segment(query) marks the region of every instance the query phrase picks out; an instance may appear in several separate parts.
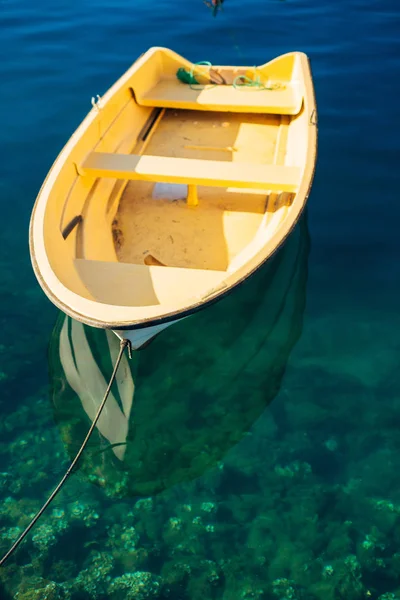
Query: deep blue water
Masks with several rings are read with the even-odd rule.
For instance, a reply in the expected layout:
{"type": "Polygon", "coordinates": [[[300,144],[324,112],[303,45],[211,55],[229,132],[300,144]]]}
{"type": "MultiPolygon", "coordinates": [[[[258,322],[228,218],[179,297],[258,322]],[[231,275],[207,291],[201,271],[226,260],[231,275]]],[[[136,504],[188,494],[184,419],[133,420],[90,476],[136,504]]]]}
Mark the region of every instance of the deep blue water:
{"type": "MultiPolygon", "coordinates": [[[[48,358],[48,342],[58,343],[60,324],[53,330],[58,314],[42,293],[31,271],[28,247],[28,223],[35,196],[54,158],[89,109],[91,96],[103,93],[145,49],[153,45],[170,47],[193,61],[208,60],[215,64],[260,64],[286,51],[302,50],[311,58],[319,116],[319,147],[316,174],[306,216],[290,247],[277,256],[270,280],[268,269],[239,297],[232,296],[222,313],[194,317],[169,336],[161,337],[136,361],[143,403],[138,400],[138,445],[133,447],[127,476],[101,489],[98,478],[116,469],[107,453],[96,455],[69,483],[48,515],[0,573],[1,599],[86,598],[260,599],[287,598],[327,599],[400,598],[400,432],[399,331],[400,271],[399,136],[400,8],[393,0],[312,1],[308,0],[225,0],[224,11],[214,18],[201,0],[185,3],[108,0],[74,2],[0,0],[0,194],[3,218],[0,233],[0,337],[0,502],[1,548],[4,552],[61,476],[70,454],[89,425],[53,381],[61,367],[48,358]],[[183,411],[186,428],[206,444],[210,458],[190,469],[181,462],[183,411]],[[164,418],[176,432],[175,442],[149,426],[160,408],[149,404],[158,396],[175,407],[164,418]],[[215,325],[214,354],[196,334],[207,322],[215,325]],[[192,405],[207,398],[209,415],[192,413],[192,405]],[[224,423],[221,434],[206,437],[217,419],[224,423]],[[253,347],[263,326],[269,344],[253,347]],[[219,412],[211,409],[216,399],[225,403],[219,412]],[[242,372],[236,364],[236,355],[243,355],[242,372]],[[228,397],[215,384],[223,380],[228,397]],[[287,290],[287,303],[281,304],[282,290],[287,290]],[[162,443],[169,460],[160,458],[162,443]],[[179,403],[183,397],[192,399],[188,406],[179,403]],[[274,313],[274,330],[266,317],[274,313]],[[199,371],[191,370],[200,356],[199,371]]],[[[100,357],[105,341],[99,332],[86,333],[100,357]]]]}

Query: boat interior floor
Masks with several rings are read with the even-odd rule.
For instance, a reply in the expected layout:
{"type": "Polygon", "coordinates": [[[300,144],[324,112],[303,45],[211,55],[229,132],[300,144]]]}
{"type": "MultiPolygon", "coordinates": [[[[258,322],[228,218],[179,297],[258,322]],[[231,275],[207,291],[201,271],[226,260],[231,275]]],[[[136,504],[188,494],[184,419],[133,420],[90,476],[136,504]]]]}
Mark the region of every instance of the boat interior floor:
{"type": "MultiPolygon", "coordinates": [[[[226,271],[232,259],[248,245],[255,236],[261,225],[265,225],[277,206],[276,195],[269,190],[210,187],[200,186],[198,190],[199,204],[194,207],[186,204],[187,186],[182,184],[153,183],[146,181],[129,181],[123,193],[113,225],[113,237],[118,260],[125,263],[162,265],[173,267],[226,271]]],[[[145,143],[141,142],[132,149],[132,154],[137,154],[222,161],[263,165],[284,164],[288,129],[290,117],[280,115],[228,113],[167,109],[162,113],[149,133],[145,143]]]]}

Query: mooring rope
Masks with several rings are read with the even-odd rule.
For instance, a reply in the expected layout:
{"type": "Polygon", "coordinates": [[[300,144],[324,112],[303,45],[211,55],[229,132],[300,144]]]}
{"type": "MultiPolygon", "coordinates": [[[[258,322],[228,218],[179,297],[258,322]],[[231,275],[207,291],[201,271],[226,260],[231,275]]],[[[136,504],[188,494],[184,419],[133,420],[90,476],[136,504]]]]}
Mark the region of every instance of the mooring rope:
{"type": "MultiPolygon", "coordinates": [[[[197,91],[212,87],[219,85],[228,85],[223,77],[218,71],[214,69],[211,62],[207,61],[200,61],[192,64],[190,70],[183,67],[179,68],[176,73],[176,77],[183,83],[188,84],[190,88],[197,91]],[[209,82],[204,84],[200,83],[195,77],[209,78],[209,82]],[[205,67],[204,72],[201,71],[200,67],[205,67]]],[[[248,70],[248,74],[243,74],[236,76],[230,85],[237,90],[251,88],[261,91],[274,91],[283,90],[287,87],[280,82],[275,82],[267,85],[261,81],[261,77],[257,70],[257,65],[248,70]],[[250,72],[253,68],[253,73],[250,72]]]]}
{"type": "Polygon", "coordinates": [[[0,566],[2,566],[13,553],[26,536],[31,529],[57,495],[66,481],[73,471],[81,456],[85,448],[102,412],[110,392],[111,388],[116,376],[125,348],[128,348],[129,358],[131,358],[131,345],[129,341],[123,338],[120,343],[120,348],[118,356],[115,363],[113,371],[104,396],[89,430],[78,452],[61,480],[57,486],[41,508],[32,519],[27,527],[4,556],[0,559],[0,566]]]}

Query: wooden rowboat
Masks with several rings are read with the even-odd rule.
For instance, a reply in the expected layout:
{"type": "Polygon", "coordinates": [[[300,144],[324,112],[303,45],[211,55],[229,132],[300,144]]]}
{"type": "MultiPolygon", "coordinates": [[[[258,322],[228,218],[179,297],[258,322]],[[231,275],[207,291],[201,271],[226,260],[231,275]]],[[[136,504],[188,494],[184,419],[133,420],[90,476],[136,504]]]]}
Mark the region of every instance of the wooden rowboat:
{"type": "Polygon", "coordinates": [[[197,66],[168,49],[152,48],[139,58],[125,74],[97,102],[56,159],[40,191],[33,210],[30,228],[30,252],[35,273],[48,298],[68,315],[91,326],[111,329],[138,348],[167,326],[220,299],[248,277],[270,257],[290,233],[304,208],[311,186],[316,160],[316,109],[310,67],[306,55],[298,52],[286,54],[261,66],[252,68],[197,66]]]}

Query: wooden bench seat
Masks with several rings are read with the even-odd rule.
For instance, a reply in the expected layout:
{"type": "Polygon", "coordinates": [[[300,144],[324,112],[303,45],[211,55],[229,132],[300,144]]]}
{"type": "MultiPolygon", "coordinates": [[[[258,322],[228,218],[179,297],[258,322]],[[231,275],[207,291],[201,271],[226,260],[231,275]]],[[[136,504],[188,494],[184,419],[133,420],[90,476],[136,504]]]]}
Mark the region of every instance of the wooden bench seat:
{"type": "Polygon", "coordinates": [[[299,186],[301,173],[299,167],[279,165],[267,165],[194,159],[153,156],[145,155],[141,156],[109,153],[91,152],[77,171],[83,176],[100,177],[107,177],[128,180],[141,180],[168,183],[180,183],[189,185],[188,204],[197,205],[197,199],[196,186],[247,188],[278,191],[295,192],[299,186]]]}
{"type": "Polygon", "coordinates": [[[160,81],[151,89],[141,94],[136,93],[137,103],[144,106],[183,109],[230,112],[257,113],[295,115],[300,112],[303,100],[299,85],[295,83],[287,83],[285,88],[274,90],[265,90],[258,88],[243,87],[239,89],[232,86],[220,85],[213,85],[205,86],[201,89],[193,89],[188,85],[177,80],[165,79],[160,81]]]}

